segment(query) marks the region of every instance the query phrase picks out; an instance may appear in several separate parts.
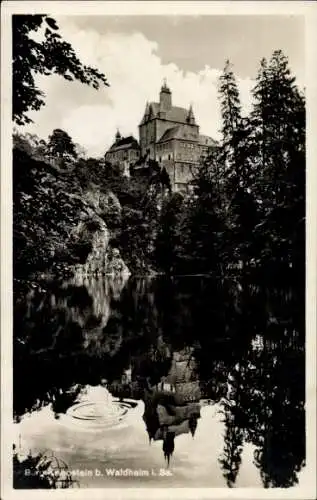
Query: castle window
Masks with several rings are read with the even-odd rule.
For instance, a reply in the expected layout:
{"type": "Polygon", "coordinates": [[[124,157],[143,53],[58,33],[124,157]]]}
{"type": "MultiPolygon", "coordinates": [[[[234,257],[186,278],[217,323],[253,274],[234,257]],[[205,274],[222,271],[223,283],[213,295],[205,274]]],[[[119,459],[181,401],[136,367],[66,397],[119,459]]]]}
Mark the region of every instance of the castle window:
{"type": "Polygon", "coordinates": [[[168,160],[170,160],[171,159],[171,155],[169,153],[168,155],[168,160]]]}
{"type": "Polygon", "coordinates": [[[159,162],[163,161],[162,160],[161,156],[159,156],[159,162]]]}

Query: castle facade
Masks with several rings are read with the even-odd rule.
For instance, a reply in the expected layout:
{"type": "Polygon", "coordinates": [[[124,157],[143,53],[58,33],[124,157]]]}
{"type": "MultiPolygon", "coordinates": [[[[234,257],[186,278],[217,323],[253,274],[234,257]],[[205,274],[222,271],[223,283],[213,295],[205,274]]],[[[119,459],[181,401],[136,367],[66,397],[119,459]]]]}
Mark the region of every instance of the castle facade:
{"type": "MultiPolygon", "coordinates": [[[[164,167],[168,173],[173,191],[186,191],[193,176],[194,171],[213,148],[217,147],[216,141],[210,137],[199,134],[199,126],[196,122],[192,106],[187,109],[172,105],[172,92],[164,81],[159,96],[159,102],[153,102],[147,103],[139,128],[139,152],[140,158],[145,158],[145,163],[148,159],[155,160],[162,168],[164,167]]],[[[106,155],[110,162],[108,153],[115,148],[115,143],[106,155]]],[[[130,162],[131,171],[133,171],[133,166],[130,162]]]]}
{"type": "Polygon", "coordinates": [[[115,137],[115,141],[106,153],[105,156],[105,161],[114,165],[118,165],[124,175],[129,176],[130,174],[130,167],[134,165],[135,162],[139,160],[140,156],[140,147],[138,141],[132,136],[122,137],[118,129],[115,137]]]}

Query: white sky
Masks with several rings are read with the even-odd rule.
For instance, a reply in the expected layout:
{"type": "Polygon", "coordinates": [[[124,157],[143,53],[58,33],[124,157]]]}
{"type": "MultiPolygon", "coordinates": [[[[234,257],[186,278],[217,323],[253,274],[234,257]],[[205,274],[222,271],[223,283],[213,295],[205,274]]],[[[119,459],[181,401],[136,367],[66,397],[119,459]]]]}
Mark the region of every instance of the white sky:
{"type": "Polygon", "coordinates": [[[274,49],[282,49],[289,59],[291,68],[300,85],[304,87],[304,18],[291,16],[180,16],[70,16],[56,18],[64,38],[71,43],[82,62],[96,67],[104,72],[111,86],[98,91],[76,82],[69,82],[58,76],[41,77],[37,80],[39,85],[46,95],[46,105],[39,111],[29,114],[35,122],[26,129],[46,139],[54,128],[62,128],[92,156],[102,156],[113,141],[117,126],[123,135],[133,134],[138,139],[138,126],[143,114],[146,100],[157,100],[162,81],[165,77],[172,91],[173,104],[186,107],[192,103],[201,134],[219,138],[220,119],[217,95],[217,81],[227,58],[233,63],[240,89],[242,103],[246,111],[250,105],[250,92],[262,57],[270,57],[274,49]]]}

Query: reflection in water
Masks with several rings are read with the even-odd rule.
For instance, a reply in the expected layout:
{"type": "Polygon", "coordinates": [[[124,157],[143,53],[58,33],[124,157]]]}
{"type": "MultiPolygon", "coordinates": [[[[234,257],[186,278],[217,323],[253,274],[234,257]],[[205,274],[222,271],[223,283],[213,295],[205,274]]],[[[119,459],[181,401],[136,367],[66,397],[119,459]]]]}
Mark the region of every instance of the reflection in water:
{"type": "MultiPolygon", "coordinates": [[[[261,290],[250,284],[240,284],[230,280],[220,283],[210,278],[187,277],[183,278],[149,278],[122,280],[97,278],[80,280],[76,278],[66,283],[44,283],[41,288],[20,283],[15,286],[14,337],[14,416],[17,423],[28,413],[33,413],[48,405],[59,422],[70,416],[74,420],[114,425],[130,410],[132,401],[142,400],[144,405],[143,422],[151,443],[159,442],[167,464],[173,464],[183,435],[196,436],[202,421],[202,409],[205,404],[220,410],[224,429],[222,449],[217,459],[228,488],[236,485],[243,461],[244,450],[252,444],[254,463],[258,469],[264,487],[289,487],[295,484],[305,459],[305,422],[304,401],[305,387],[304,324],[297,307],[298,298],[284,291],[261,290]],[[88,386],[95,387],[105,384],[112,395],[107,409],[103,413],[101,399],[106,403],[106,392],[96,403],[91,390],[83,402],[83,395],[88,386]],[[115,411],[112,398],[117,402],[115,411]]],[[[212,441],[215,437],[206,435],[212,441]]]]}
{"type": "Polygon", "coordinates": [[[223,471],[228,487],[232,487],[235,483],[240,469],[244,437],[244,428],[243,415],[240,404],[241,398],[242,383],[239,364],[237,364],[228,376],[227,389],[227,394],[225,398],[223,398],[222,403],[225,427],[224,444],[223,456],[219,460],[222,467],[223,471]]]}
{"type": "Polygon", "coordinates": [[[63,421],[67,425],[77,425],[78,429],[91,430],[93,431],[97,429],[107,430],[112,429],[116,426],[122,424],[126,419],[128,410],[137,406],[136,402],[127,400],[123,401],[119,401],[110,394],[106,387],[101,386],[87,386],[81,391],[74,404],[67,409],[63,421]]]}
{"type": "Polygon", "coordinates": [[[200,389],[199,382],[194,371],[195,363],[193,366],[191,351],[174,352],[169,372],[166,377],[162,377],[161,390],[154,390],[148,386],[144,388],[144,395],[145,411],[143,416],[150,440],[162,440],[164,456],[168,464],[175,447],[174,441],[176,436],[190,432],[194,436],[197,426],[197,419],[200,418],[200,389]],[[163,390],[166,384],[171,390],[163,390]]]}

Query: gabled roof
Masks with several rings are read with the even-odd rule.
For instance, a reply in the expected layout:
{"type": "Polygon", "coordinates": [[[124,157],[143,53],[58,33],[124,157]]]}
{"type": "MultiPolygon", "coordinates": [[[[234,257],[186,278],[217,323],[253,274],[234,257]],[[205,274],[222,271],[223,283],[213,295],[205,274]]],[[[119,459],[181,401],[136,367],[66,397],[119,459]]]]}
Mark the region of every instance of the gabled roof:
{"type": "Polygon", "coordinates": [[[217,141],[215,141],[212,137],[204,135],[199,135],[199,144],[203,146],[211,147],[215,146],[214,147],[218,145],[217,141]]]}
{"type": "Polygon", "coordinates": [[[164,133],[158,142],[164,142],[174,138],[176,138],[178,132],[181,127],[182,126],[175,126],[165,131],[164,133]]]}
{"type": "Polygon", "coordinates": [[[137,140],[132,136],[127,136],[129,137],[123,137],[114,143],[113,144],[108,151],[114,151],[133,148],[134,149],[139,149],[139,145],[137,140]]]}
{"type": "Polygon", "coordinates": [[[173,139],[179,139],[198,142],[197,141],[198,139],[198,135],[193,132],[189,127],[184,127],[181,125],[179,125],[166,130],[158,142],[160,143],[163,142],[173,139]]]}
{"type": "MultiPolygon", "coordinates": [[[[176,122],[183,123],[187,123],[188,110],[182,107],[172,106],[170,110],[166,111],[164,115],[164,119],[176,122]]],[[[146,109],[146,112],[141,123],[141,124],[145,122],[147,117],[147,119],[159,118],[160,104],[155,102],[151,102],[146,109]]]]}

